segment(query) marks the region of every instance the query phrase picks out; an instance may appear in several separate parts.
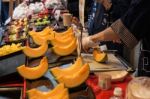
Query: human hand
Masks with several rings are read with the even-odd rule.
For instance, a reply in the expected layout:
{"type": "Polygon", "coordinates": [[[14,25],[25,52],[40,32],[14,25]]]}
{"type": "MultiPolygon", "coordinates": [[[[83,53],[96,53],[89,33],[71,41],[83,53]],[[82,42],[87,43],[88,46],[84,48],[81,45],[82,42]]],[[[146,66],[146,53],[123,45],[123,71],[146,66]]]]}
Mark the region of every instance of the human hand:
{"type": "Polygon", "coordinates": [[[100,43],[92,41],[91,37],[89,36],[87,37],[83,37],[82,42],[82,47],[85,52],[88,52],[89,48],[92,48],[100,45],[98,44],[100,43]]]}

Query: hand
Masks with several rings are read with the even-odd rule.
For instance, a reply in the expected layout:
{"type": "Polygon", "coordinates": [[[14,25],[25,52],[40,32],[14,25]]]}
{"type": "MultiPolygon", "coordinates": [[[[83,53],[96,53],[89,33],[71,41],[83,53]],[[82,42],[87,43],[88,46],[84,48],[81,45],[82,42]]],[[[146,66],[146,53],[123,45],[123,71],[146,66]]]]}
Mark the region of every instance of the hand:
{"type": "Polygon", "coordinates": [[[81,25],[80,24],[80,22],[77,17],[73,17],[72,19],[72,23],[76,25],[77,26],[81,25]]]}
{"type": "Polygon", "coordinates": [[[88,52],[89,48],[92,48],[100,45],[98,44],[100,43],[92,41],[91,37],[89,36],[87,37],[83,37],[82,42],[82,47],[85,52],[88,52]]]}

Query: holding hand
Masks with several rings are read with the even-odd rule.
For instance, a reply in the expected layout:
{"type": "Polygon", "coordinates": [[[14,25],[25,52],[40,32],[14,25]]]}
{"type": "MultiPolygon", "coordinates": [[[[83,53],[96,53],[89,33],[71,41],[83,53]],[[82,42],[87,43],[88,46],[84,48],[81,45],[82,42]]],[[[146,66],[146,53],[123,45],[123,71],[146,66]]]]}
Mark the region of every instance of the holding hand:
{"type": "Polygon", "coordinates": [[[92,41],[91,37],[89,35],[88,37],[84,37],[82,40],[82,47],[85,52],[88,52],[89,48],[92,48],[100,45],[98,44],[100,43],[92,41]]]}

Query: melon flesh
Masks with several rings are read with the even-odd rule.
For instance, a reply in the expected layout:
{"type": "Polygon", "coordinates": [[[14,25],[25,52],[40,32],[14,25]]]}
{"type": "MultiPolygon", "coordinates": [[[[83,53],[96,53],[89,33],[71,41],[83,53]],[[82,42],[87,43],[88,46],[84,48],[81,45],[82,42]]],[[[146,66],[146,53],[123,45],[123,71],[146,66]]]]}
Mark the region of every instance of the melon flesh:
{"type": "Polygon", "coordinates": [[[40,36],[38,35],[34,35],[32,36],[31,36],[35,44],[40,45],[41,45],[46,42],[50,40],[54,39],[53,35],[40,36]]]}
{"type": "Polygon", "coordinates": [[[73,73],[69,75],[64,75],[57,77],[56,78],[59,83],[64,83],[67,88],[71,88],[76,87],[83,83],[88,77],[89,75],[90,69],[88,64],[86,64],[82,66],[81,69],[76,72],[73,73]]]}
{"type": "Polygon", "coordinates": [[[34,58],[39,57],[45,54],[48,48],[48,45],[46,41],[45,43],[43,43],[40,47],[36,48],[32,48],[28,46],[26,46],[23,50],[24,54],[29,57],[33,57],[34,58]]]}
{"type": "Polygon", "coordinates": [[[63,32],[57,33],[59,32],[54,32],[55,34],[55,36],[59,36],[60,37],[65,36],[69,34],[73,34],[73,28],[71,26],[69,29],[63,32]]]}
{"type": "Polygon", "coordinates": [[[40,78],[40,77],[44,75],[48,69],[48,61],[46,57],[44,57],[40,62],[40,64],[38,66],[34,67],[28,67],[24,65],[17,67],[17,70],[19,74],[23,77],[27,79],[31,79],[31,80],[40,78]]]}
{"type": "Polygon", "coordinates": [[[106,62],[108,59],[108,57],[106,53],[102,52],[101,52],[98,50],[94,49],[93,53],[93,57],[96,62],[106,62]]]}
{"type": "Polygon", "coordinates": [[[65,46],[57,46],[57,45],[53,47],[53,51],[58,55],[61,56],[65,56],[69,55],[75,51],[77,47],[76,40],[77,39],[74,40],[69,44],[65,46]]]}
{"type": "Polygon", "coordinates": [[[61,39],[56,37],[55,38],[51,40],[51,43],[54,47],[55,45],[60,46],[66,46],[67,45],[74,40],[75,40],[75,37],[73,36],[71,36],[65,39],[61,39]]]}
{"type": "Polygon", "coordinates": [[[33,31],[29,31],[29,35],[31,36],[34,35],[45,36],[49,34],[49,33],[53,31],[51,28],[47,27],[42,30],[43,31],[37,32],[33,31]]]}
{"type": "Polygon", "coordinates": [[[51,69],[52,74],[56,77],[58,77],[64,75],[71,75],[71,74],[76,72],[81,69],[82,65],[83,65],[82,58],[80,57],[78,57],[74,64],[70,66],[69,66],[66,68],[56,67],[51,69]]]}
{"type": "Polygon", "coordinates": [[[69,96],[68,91],[68,89],[64,87],[64,85],[65,84],[61,83],[60,84],[56,86],[53,90],[47,92],[43,92],[36,89],[32,89],[28,91],[27,91],[29,98],[30,99],[70,99],[66,96],[69,96]],[[64,98],[65,97],[67,98],[64,98]]]}

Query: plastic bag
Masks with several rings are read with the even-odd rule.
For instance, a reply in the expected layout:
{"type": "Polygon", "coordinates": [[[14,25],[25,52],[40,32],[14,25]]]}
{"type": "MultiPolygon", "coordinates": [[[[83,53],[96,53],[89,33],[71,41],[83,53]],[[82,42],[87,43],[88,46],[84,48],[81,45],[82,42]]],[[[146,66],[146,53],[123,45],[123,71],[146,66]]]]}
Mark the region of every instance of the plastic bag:
{"type": "Polygon", "coordinates": [[[128,84],[126,94],[126,99],[150,99],[150,78],[148,77],[139,77],[135,78],[128,84]]]}

